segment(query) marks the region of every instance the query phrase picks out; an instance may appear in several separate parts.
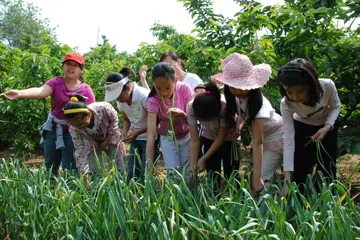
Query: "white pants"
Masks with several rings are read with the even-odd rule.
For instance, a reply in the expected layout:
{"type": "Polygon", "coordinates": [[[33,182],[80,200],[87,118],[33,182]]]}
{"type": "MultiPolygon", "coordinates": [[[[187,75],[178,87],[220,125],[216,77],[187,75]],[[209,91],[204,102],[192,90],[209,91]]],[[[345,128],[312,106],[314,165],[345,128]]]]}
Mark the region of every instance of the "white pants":
{"type": "Polygon", "coordinates": [[[189,176],[190,149],[190,134],[187,134],[184,138],[180,139],[177,139],[177,145],[176,147],[175,141],[169,141],[166,136],[160,136],[160,141],[161,149],[165,164],[165,168],[169,174],[169,170],[178,169],[182,174],[186,174],[183,176],[189,176]]]}
{"type": "Polygon", "coordinates": [[[272,184],[275,172],[282,162],[283,158],[283,154],[278,152],[266,151],[264,153],[263,151],[262,171],[262,180],[264,181],[265,187],[269,187],[272,184]]]}

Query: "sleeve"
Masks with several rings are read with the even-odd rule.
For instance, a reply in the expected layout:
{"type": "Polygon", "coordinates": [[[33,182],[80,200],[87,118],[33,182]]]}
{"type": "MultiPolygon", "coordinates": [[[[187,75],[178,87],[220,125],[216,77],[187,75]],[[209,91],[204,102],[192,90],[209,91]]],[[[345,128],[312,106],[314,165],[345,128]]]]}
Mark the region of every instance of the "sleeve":
{"type": "Polygon", "coordinates": [[[195,117],[194,112],[192,107],[193,101],[191,101],[187,104],[186,111],[187,115],[187,119],[189,126],[196,125],[197,125],[197,121],[195,117]]]}
{"type": "Polygon", "coordinates": [[[271,114],[270,116],[272,109],[273,111],[273,109],[269,101],[264,97],[263,98],[263,103],[261,108],[255,117],[256,118],[270,118],[271,114]]]}
{"type": "Polygon", "coordinates": [[[142,107],[147,110],[148,106],[147,108],[147,96],[143,96],[145,97],[142,97],[141,101],[140,99],[141,105],[142,107]]]}
{"type": "Polygon", "coordinates": [[[328,104],[330,108],[330,111],[327,118],[325,123],[331,124],[332,128],[333,127],[339,115],[340,111],[340,105],[341,105],[337,89],[333,81],[331,79],[330,81],[328,91],[330,91],[330,95],[328,104]]]}
{"type": "Polygon", "coordinates": [[[54,92],[54,88],[55,89],[57,84],[59,80],[59,77],[55,77],[57,78],[54,78],[45,82],[45,85],[49,86],[54,92]]]}
{"type": "Polygon", "coordinates": [[[86,103],[87,105],[95,102],[95,97],[91,87],[87,85],[87,89],[88,88],[86,97],[88,98],[86,101],[86,103]]]}
{"type": "Polygon", "coordinates": [[[201,84],[203,84],[203,81],[198,75],[194,74],[193,77],[194,75],[193,88],[194,90],[195,88],[196,87],[201,84]]]}
{"type": "MultiPolygon", "coordinates": [[[[179,92],[180,94],[179,95],[185,99],[185,103],[187,104],[192,98],[194,94],[193,90],[191,88],[188,84],[182,84],[181,92],[180,90],[179,92]]],[[[186,109],[186,106],[185,107],[186,109]]]]}
{"type": "Polygon", "coordinates": [[[149,97],[147,101],[147,111],[151,113],[155,113],[158,114],[160,110],[155,98],[156,97],[149,97]]]}
{"type": "Polygon", "coordinates": [[[287,104],[285,99],[282,99],[280,107],[281,112],[283,120],[283,127],[284,131],[283,140],[284,141],[283,146],[283,170],[286,171],[294,171],[294,163],[295,141],[295,132],[293,118],[293,113],[287,104]]]}
{"type": "Polygon", "coordinates": [[[121,103],[118,101],[116,101],[117,107],[120,112],[123,112],[123,108],[121,103]]]}
{"type": "Polygon", "coordinates": [[[77,128],[71,126],[69,130],[70,134],[71,134],[74,146],[75,152],[76,165],[80,173],[84,174],[89,172],[90,171],[89,166],[88,157],[92,150],[92,147],[89,141],[86,141],[78,130],[77,128]]]}

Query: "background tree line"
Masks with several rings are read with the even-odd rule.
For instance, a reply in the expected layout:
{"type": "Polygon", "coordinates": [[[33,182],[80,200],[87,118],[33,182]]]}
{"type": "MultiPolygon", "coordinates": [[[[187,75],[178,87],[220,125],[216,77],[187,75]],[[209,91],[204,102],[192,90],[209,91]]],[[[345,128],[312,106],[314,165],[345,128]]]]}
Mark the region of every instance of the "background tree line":
{"type": "MultiPolygon", "coordinates": [[[[156,44],[141,43],[134,53],[118,52],[104,35],[101,43],[84,54],[86,61],[85,80],[93,89],[98,101],[104,98],[104,79],[109,72],[118,71],[125,65],[137,70],[144,64],[152,66],[157,62],[162,52],[173,50],[183,57],[187,70],[196,73],[205,81],[209,81],[211,75],[220,71],[219,60],[234,52],[245,53],[256,64],[265,62],[271,65],[273,69],[272,79],[266,87],[264,93],[278,110],[280,96],[275,83],[276,69],[295,57],[306,57],[314,62],[321,77],[330,77],[335,81],[342,102],[341,113],[341,128],[338,146],[341,154],[360,151],[360,59],[360,26],[355,26],[360,14],[360,0],[287,0],[284,5],[265,6],[256,1],[247,1],[235,0],[239,5],[239,11],[231,19],[215,13],[210,0],[179,0],[192,16],[195,26],[196,37],[179,33],[171,26],[156,24],[151,28],[152,33],[158,40],[156,44]]],[[[47,21],[39,18],[40,10],[34,6],[21,0],[0,0],[0,92],[13,88],[18,89],[39,86],[52,77],[62,74],[61,60],[65,53],[72,50],[69,46],[59,43],[56,38],[55,30],[50,27],[47,21]]],[[[28,101],[21,100],[17,101],[0,101],[0,149],[10,147],[15,151],[32,151],[37,148],[39,136],[38,129],[43,123],[49,108],[49,100],[40,100],[28,101]]]]}

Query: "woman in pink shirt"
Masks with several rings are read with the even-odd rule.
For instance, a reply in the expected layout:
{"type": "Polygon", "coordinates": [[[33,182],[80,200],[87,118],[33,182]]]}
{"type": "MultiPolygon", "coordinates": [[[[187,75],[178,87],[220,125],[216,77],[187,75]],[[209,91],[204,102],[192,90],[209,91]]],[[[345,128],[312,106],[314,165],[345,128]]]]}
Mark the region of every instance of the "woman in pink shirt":
{"type": "Polygon", "coordinates": [[[63,107],[68,102],[70,94],[78,94],[87,97],[86,103],[89,104],[95,102],[95,98],[91,87],[85,83],[82,77],[82,72],[84,71],[85,63],[84,58],[78,53],[67,53],[62,62],[64,76],[59,76],[46,82],[43,86],[21,90],[11,90],[4,93],[4,97],[9,100],[22,99],[39,99],[51,96],[51,110],[45,123],[42,127],[41,133],[42,138],[40,143],[44,145],[45,165],[48,170],[51,169],[56,176],[61,162],[63,169],[75,169],[74,148],[72,140],[66,120],[63,111],[63,107]]]}
{"type": "MultiPolygon", "coordinates": [[[[232,151],[238,151],[238,148],[232,150],[233,145],[232,142],[235,129],[235,123],[231,127],[227,124],[225,115],[226,109],[226,104],[225,97],[220,92],[217,86],[213,83],[207,83],[207,84],[196,87],[195,90],[200,89],[205,90],[199,94],[187,104],[187,114],[190,131],[191,142],[190,147],[190,174],[193,179],[196,175],[196,169],[198,168],[200,172],[206,170],[210,173],[221,173],[221,163],[223,163],[225,177],[229,178],[234,171],[238,170],[239,166],[239,159],[233,156],[232,151]],[[202,142],[204,146],[204,155],[198,160],[201,146],[199,142],[202,142]],[[199,135],[197,124],[197,120],[203,125],[199,135]]],[[[213,176],[218,182],[220,179],[217,174],[213,176]]]]}
{"type": "Polygon", "coordinates": [[[102,155],[102,151],[105,152],[110,161],[114,160],[118,170],[123,171],[124,167],[123,158],[125,154],[125,147],[121,140],[121,134],[118,125],[118,116],[116,111],[109,102],[97,102],[87,105],[84,97],[77,95],[73,95],[64,107],[64,113],[68,122],[71,126],[70,131],[74,143],[75,149],[76,164],[80,173],[84,174],[96,172],[97,168],[96,158],[98,158],[101,167],[103,167],[102,155]]]}
{"type": "Polygon", "coordinates": [[[214,79],[224,84],[224,88],[227,105],[226,112],[227,120],[230,125],[234,120],[235,115],[239,114],[238,122],[236,125],[236,131],[240,130],[238,126],[242,119],[245,120],[245,123],[250,125],[252,140],[252,155],[254,167],[252,182],[252,187],[255,194],[259,193],[263,189],[265,181],[265,187],[269,186],[272,182],[274,174],[282,161],[283,140],[282,119],[280,115],[275,112],[270,103],[262,94],[260,88],[264,86],[269,79],[271,72],[271,67],[266,64],[253,65],[247,56],[236,53],[234,53],[221,62],[222,68],[222,72],[214,76],[214,79]]]}
{"type": "Polygon", "coordinates": [[[317,170],[321,170],[325,176],[331,180],[336,178],[337,138],[338,129],[335,123],[339,115],[340,109],[340,102],[335,84],[331,79],[319,79],[315,69],[312,63],[302,58],[290,61],[279,70],[277,78],[278,84],[283,98],[281,102],[281,112],[284,123],[284,170],[288,179],[292,179],[290,173],[294,172],[293,180],[300,184],[306,182],[307,175],[312,173],[315,165],[317,170]],[[317,156],[316,144],[312,141],[320,140],[324,148],[320,150],[322,159],[317,156]]]}
{"type": "Polygon", "coordinates": [[[147,122],[147,135],[146,156],[148,161],[151,165],[154,157],[154,146],[157,135],[157,131],[160,136],[161,149],[168,175],[174,169],[179,168],[180,172],[185,173],[185,176],[189,176],[190,141],[189,128],[187,121],[186,107],[188,103],[192,98],[193,92],[189,85],[181,82],[177,82],[174,69],[170,63],[158,63],[152,70],[153,87],[148,98],[147,109],[148,113],[147,122]]]}

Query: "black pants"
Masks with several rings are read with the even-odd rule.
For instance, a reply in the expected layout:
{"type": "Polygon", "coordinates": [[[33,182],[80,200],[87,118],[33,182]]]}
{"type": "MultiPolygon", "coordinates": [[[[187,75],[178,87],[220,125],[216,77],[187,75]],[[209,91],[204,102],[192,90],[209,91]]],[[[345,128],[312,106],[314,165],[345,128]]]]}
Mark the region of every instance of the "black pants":
{"type": "MultiPolygon", "coordinates": [[[[206,170],[212,172],[212,173],[217,172],[221,173],[221,162],[223,162],[224,174],[225,178],[229,178],[233,172],[234,171],[238,170],[240,161],[238,160],[240,159],[231,159],[232,142],[230,141],[225,141],[221,147],[207,160],[206,165],[206,170]]],[[[204,137],[201,137],[201,141],[204,147],[204,155],[209,149],[214,141],[204,137]]]]}
{"type": "Polygon", "coordinates": [[[325,137],[321,142],[324,148],[320,147],[321,149],[320,153],[318,153],[318,149],[316,147],[316,143],[311,141],[309,144],[311,137],[320,129],[325,126],[314,126],[305,124],[294,120],[295,136],[294,170],[294,179],[297,184],[306,183],[307,175],[312,173],[315,165],[316,165],[316,171],[322,171],[323,175],[330,181],[336,178],[336,168],[337,148],[337,144],[338,128],[335,124],[334,129],[329,131],[325,137]]]}

